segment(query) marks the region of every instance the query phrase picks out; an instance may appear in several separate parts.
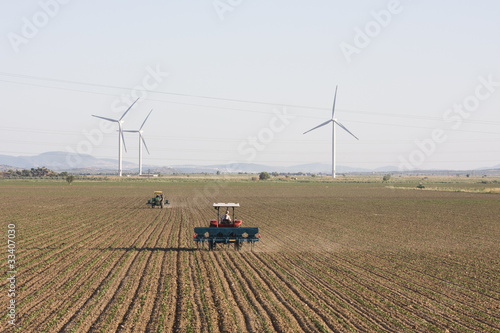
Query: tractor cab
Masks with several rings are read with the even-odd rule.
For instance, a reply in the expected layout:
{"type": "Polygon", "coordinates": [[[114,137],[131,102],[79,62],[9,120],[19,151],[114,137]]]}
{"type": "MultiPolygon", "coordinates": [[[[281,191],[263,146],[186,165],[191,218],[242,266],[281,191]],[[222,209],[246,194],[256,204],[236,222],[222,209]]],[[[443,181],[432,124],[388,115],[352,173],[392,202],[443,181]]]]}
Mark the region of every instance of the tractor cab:
{"type": "Polygon", "coordinates": [[[214,203],[213,206],[217,211],[217,220],[210,220],[210,227],[226,227],[233,228],[238,227],[242,224],[241,220],[236,219],[235,214],[235,208],[240,207],[239,203],[214,203]],[[232,214],[230,214],[230,209],[232,209],[232,214]]]}

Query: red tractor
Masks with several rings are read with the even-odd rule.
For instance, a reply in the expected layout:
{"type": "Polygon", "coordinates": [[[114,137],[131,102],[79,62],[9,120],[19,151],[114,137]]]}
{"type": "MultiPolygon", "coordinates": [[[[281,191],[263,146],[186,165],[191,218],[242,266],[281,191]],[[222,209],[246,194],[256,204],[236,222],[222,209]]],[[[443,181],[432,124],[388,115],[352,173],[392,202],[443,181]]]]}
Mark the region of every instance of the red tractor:
{"type": "Polygon", "coordinates": [[[210,227],[194,227],[194,240],[198,247],[206,241],[208,245],[208,250],[215,250],[217,244],[234,244],[234,248],[238,251],[240,250],[244,242],[250,243],[253,249],[254,243],[260,240],[259,228],[253,227],[241,227],[242,221],[235,218],[234,211],[236,207],[240,207],[238,203],[214,203],[213,206],[217,211],[217,220],[210,220],[210,227]],[[225,214],[221,216],[220,208],[224,208],[225,214]],[[232,208],[232,218],[229,212],[229,208],[232,208]]]}

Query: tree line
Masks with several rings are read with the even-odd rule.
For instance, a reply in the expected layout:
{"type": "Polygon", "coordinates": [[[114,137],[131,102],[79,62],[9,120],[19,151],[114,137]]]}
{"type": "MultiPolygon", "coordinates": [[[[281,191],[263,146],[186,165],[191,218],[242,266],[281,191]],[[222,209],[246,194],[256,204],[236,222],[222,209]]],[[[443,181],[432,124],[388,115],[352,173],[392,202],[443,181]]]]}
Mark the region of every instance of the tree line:
{"type": "Polygon", "coordinates": [[[66,178],[69,173],[65,172],[58,173],[49,169],[45,167],[40,167],[36,168],[17,170],[8,170],[5,174],[4,172],[4,177],[21,178],[39,178],[48,177],[52,178],[61,177],[66,178]]]}

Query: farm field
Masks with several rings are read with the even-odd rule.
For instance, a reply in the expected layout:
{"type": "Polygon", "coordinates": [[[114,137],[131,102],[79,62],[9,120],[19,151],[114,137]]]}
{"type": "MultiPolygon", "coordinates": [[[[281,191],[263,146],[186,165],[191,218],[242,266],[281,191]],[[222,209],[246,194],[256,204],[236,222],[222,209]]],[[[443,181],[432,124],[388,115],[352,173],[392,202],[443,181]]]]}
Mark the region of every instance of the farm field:
{"type": "Polygon", "coordinates": [[[466,191],[414,190],[407,184],[317,182],[185,181],[166,180],[150,181],[75,181],[72,185],[55,181],[2,180],[0,184],[0,211],[4,250],[0,288],[0,331],[5,332],[500,332],[500,194],[466,191]],[[216,213],[211,206],[213,202],[240,202],[241,208],[236,211],[244,226],[260,228],[261,239],[252,251],[247,245],[238,253],[231,248],[221,247],[215,251],[197,250],[193,240],[193,228],[207,225],[216,213]],[[15,327],[8,323],[9,290],[7,260],[8,225],[15,225],[16,292],[15,327]],[[146,206],[154,190],[163,190],[172,205],[164,210],[146,206]]]}

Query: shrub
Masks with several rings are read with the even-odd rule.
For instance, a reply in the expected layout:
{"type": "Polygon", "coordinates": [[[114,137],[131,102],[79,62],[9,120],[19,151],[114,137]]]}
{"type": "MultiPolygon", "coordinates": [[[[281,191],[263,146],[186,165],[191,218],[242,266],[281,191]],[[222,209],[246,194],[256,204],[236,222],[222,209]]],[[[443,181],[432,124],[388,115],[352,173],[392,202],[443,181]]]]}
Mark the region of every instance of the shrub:
{"type": "Polygon", "coordinates": [[[259,176],[259,179],[262,180],[266,180],[270,178],[270,177],[269,173],[265,172],[261,172],[259,176]]]}
{"type": "Polygon", "coordinates": [[[66,177],[66,182],[67,180],[68,184],[71,184],[74,180],[74,176],[72,175],[70,175],[66,177]]]}

